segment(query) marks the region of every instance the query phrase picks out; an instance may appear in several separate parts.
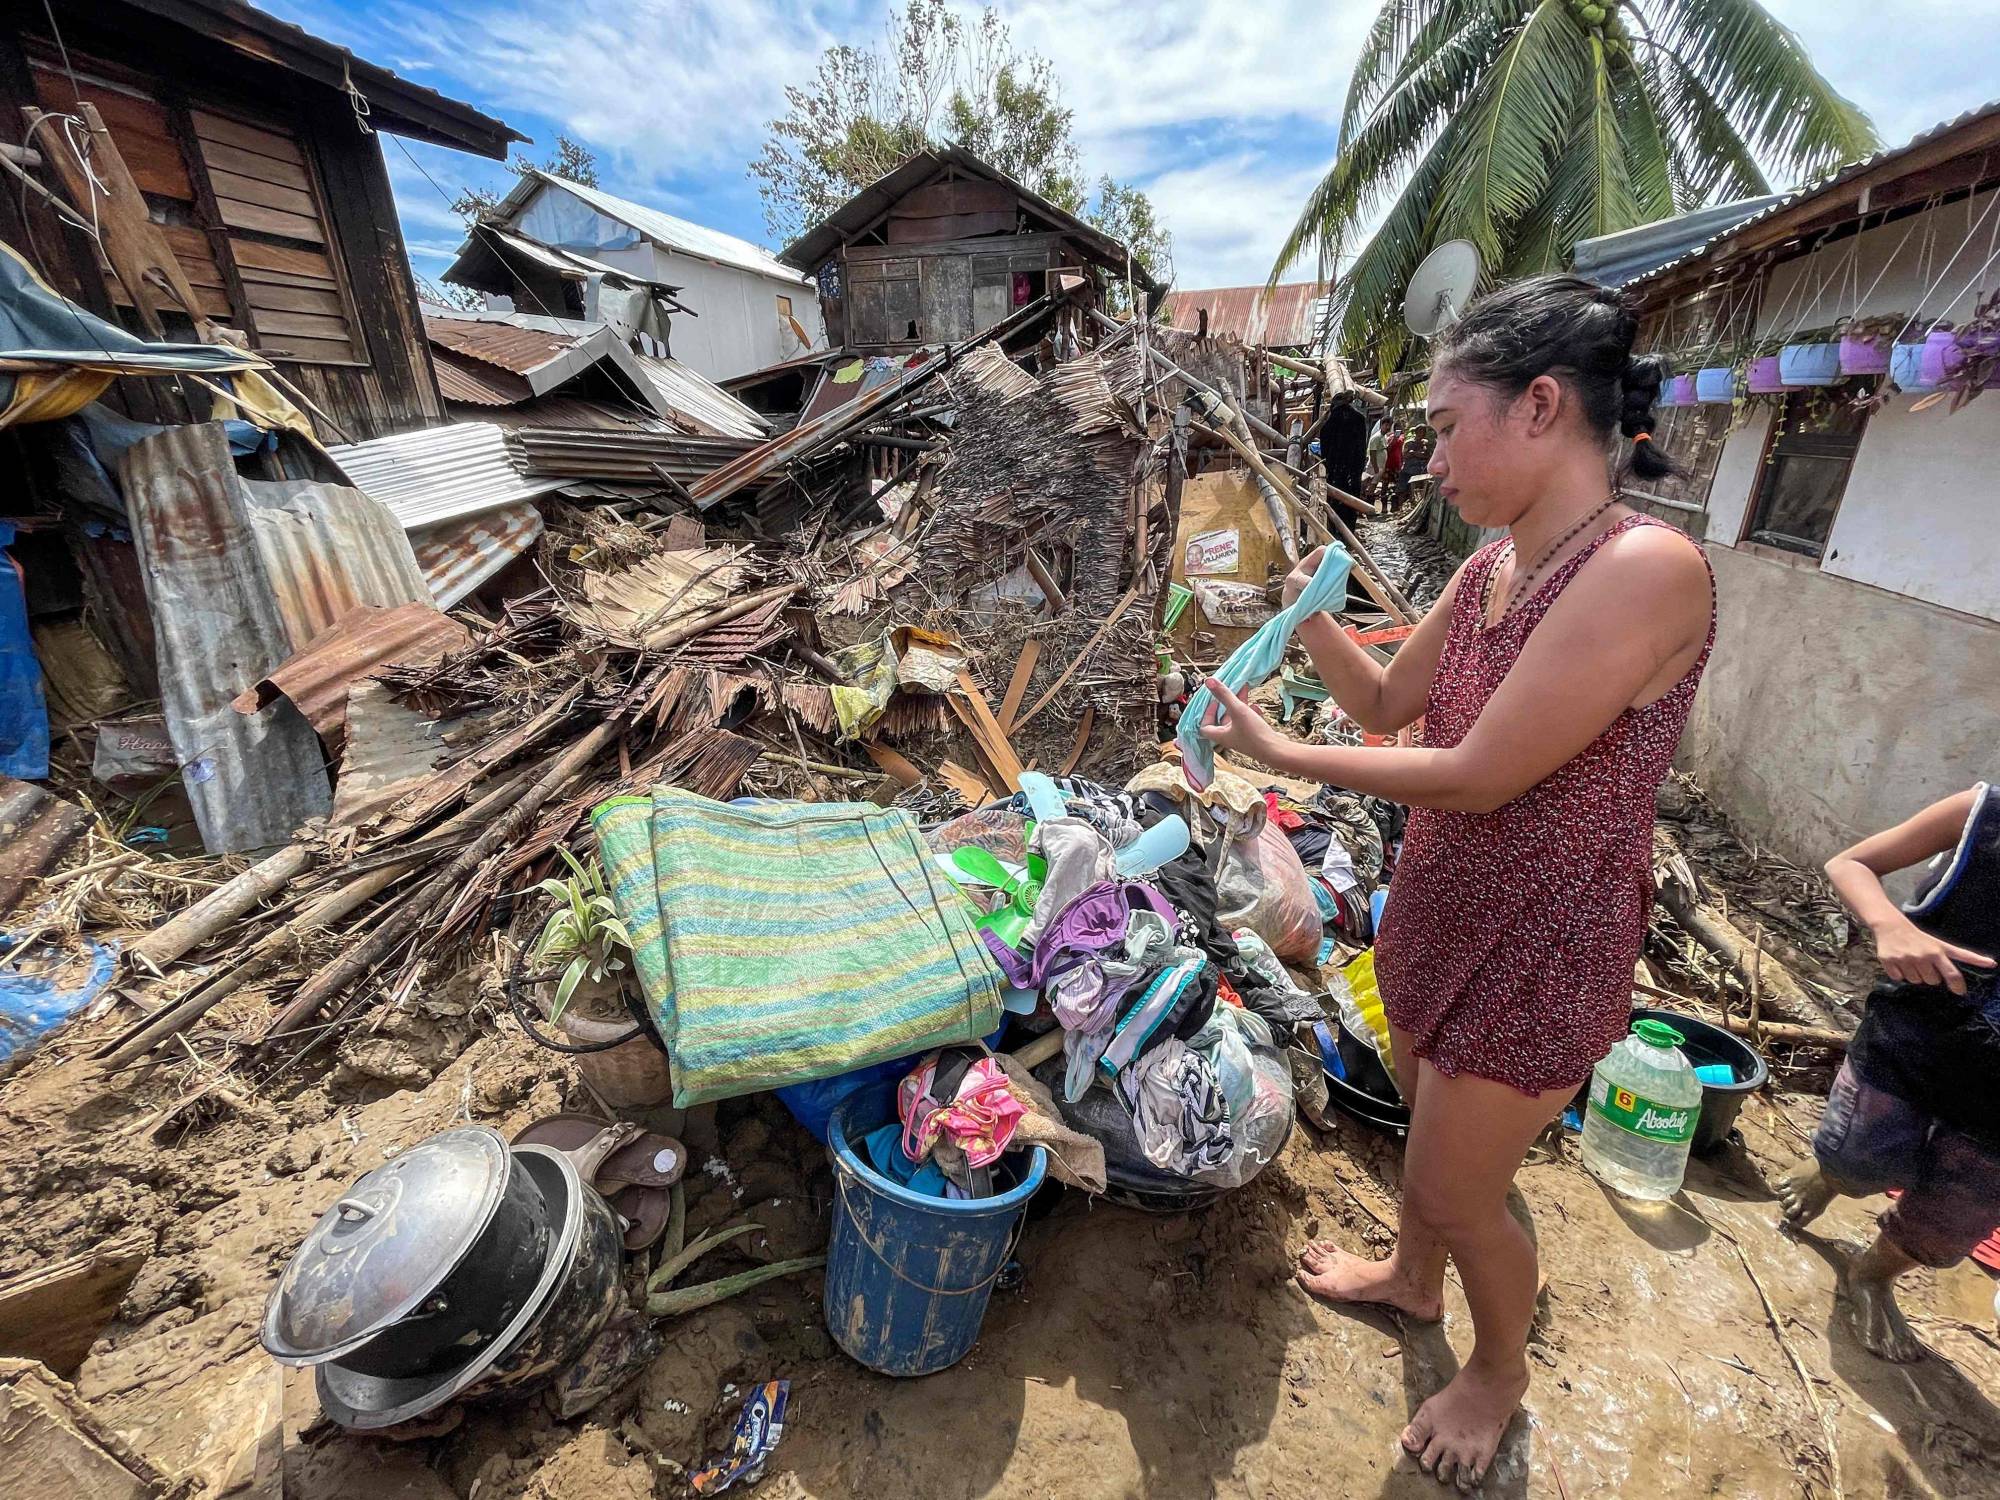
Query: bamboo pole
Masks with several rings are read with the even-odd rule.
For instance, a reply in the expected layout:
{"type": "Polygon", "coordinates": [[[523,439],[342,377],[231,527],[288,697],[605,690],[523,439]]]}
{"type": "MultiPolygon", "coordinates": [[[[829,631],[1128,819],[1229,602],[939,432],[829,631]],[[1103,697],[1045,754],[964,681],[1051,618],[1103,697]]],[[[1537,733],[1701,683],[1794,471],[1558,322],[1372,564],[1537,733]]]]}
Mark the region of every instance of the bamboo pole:
{"type": "Polygon", "coordinates": [[[311,866],[314,857],[305,845],[289,845],[272,854],[214,890],[129,948],[128,959],[159,974],[169,964],[275,893],[311,866]]]}

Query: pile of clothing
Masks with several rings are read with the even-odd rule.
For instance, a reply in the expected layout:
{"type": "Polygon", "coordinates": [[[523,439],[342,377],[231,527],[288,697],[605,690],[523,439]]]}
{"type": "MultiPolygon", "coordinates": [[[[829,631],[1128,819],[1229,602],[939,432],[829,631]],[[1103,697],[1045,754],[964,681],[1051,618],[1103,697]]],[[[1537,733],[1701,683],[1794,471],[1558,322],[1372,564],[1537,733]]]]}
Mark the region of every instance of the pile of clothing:
{"type": "MultiPolygon", "coordinates": [[[[1325,1013],[1283,968],[1278,944],[1309,961],[1317,953],[1320,923],[1298,859],[1268,824],[1261,796],[1218,779],[1197,796],[1177,777],[1148,773],[1120,792],[1075,779],[1058,782],[1030,773],[1018,797],[954,819],[927,834],[943,872],[986,914],[978,926],[987,951],[1007,983],[1002,998],[1017,1027],[1033,1034],[1061,1029],[1061,1091],[1066,1105],[1102,1088],[1119,1102],[1145,1162],[1171,1176],[1228,1189],[1245,1183],[1275,1155],[1293,1123],[1290,1075],[1277,1040],[1325,1013]],[[1272,837],[1289,870],[1268,857],[1272,837]]],[[[914,1101],[939,1100],[935,1075],[905,1081],[914,1101]]]]}
{"type": "Polygon", "coordinates": [[[1331,940],[1355,949],[1373,943],[1377,893],[1387,887],[1407,810],[1395,803],[1327,786],[1309,801],[1300,801],[1281,788],[1264,790],[1269,820],[1282,831],[1303,863],[1330,942],[1320,951],[1321,962],[1332,956],[1331,940]]]}

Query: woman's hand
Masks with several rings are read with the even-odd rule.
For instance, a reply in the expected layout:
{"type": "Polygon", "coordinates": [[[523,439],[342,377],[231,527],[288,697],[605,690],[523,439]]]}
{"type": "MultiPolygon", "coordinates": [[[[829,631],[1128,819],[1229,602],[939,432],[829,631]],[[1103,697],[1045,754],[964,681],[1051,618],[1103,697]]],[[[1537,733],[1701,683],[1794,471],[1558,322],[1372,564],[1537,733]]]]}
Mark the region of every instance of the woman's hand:
{"type": "Polygon", "coordinates": [[[1874,930],[1879,963],[1889,977],[1906,983],[1944,986],[1957,995],[1967,994],[1967,984],[1961,965],[1990,969],[1996,966],[1994,958],[1948,944],[1916,927],[1908,918],[1898,913],[1893,920],[1885,918],[1874,930]]]}
{"type": "Polygon", "coordinates": [[[1218,678],[1210,677],[1205,685],[1216,702],[1198,731],[1219,750],[1228,750],[1275,768],[1274,752],[1287,742],[1255,709],[1222,684],[1218,678]],[[1214,716],[1220,712],[1219,722],[1214,716]]]}
{"type": "Polygon", "coordinates": [[[1300,597],[1313,580],[1327,551],[1324,545],[1300,560],[1283,581],[1282,600],[1284,607],[1289,607],[1300,597]]]}

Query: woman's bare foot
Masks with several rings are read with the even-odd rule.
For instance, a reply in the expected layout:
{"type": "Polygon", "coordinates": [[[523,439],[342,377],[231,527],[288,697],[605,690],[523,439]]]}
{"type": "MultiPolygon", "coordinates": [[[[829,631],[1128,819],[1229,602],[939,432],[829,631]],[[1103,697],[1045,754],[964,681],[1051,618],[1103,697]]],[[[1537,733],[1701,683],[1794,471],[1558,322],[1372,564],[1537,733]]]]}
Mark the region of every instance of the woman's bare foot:
{"type": "Polygon", "coordinates": [[[1902,1314],[1894,1295],[1893,1277],[1877,1277],[1851,1266],[1844,1277],[1844,1288],[1849,1304],[1848,1316],[1851,1330],[1865,1349],[1879,1357],[1898,1364],[1912,1363],[1920,1360],[1925,1350],[1902,1314]]]}
{"type": "Polygon", "coordinates": [[[1778,1179],[1776,1190],[1786,1224],[1795,1229],[1803,1228],[1815,1220],[1838,1194],[1838,1190],[1825,1175],[1814,1158],[1808,1157],[1778,1179]]]}
{"type": "Polygon", "coordinates": [[[1420,1466],[1444,1484],[1454,1484],[1463,1492],[1480,1484],[1530,1383],[1525,1358],[1511,1367],[1491,1372],[1475,1363],[1468,1364],[1443,1389],[1422,1404],[1402,1435],[1402,1447],[1417,1458],[1420,1466]]]}
{"type": "Polygon", "coordinates": [[[1323,1241],[1309,1246],[1302,1255],[1297,1280],[1308,1292],[1329,1302],[1384,1305],[1421,1322],[1435,1322],[1442,1318],[1442,1290],[1419,1287],[1403,1275],[1394,1260],[1367,1261],[1323,1241]]]}

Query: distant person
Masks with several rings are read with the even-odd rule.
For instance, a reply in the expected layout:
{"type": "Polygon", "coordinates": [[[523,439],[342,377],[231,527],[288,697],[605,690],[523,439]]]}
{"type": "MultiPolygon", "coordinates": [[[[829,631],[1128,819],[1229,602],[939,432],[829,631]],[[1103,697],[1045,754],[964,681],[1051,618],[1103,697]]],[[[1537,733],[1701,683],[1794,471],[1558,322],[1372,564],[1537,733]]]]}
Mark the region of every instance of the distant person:
{"type": "Polygon", "coordinates": [[[1993,955],[2000,954],[2000,788],[1983,784],[1933,804],[1904,823],[1863,840],[1829,860],[1825,870],[1847,908],[1871,930],[1885,979],[1876,986],[1835,1081],[1809,1158],[1781,1179],[1777,1189],[1787,1223],[1803,1228],[1835,1198],[1901,1189],[1869,1246],[1848,1261],[1843,1277],[1851,1327],[1863,1347],[1892,1362],[1911,1362],[1923,1353],[1894,1299],[1895,1280],[1915,1266],[1954,1266],[2000,1225],[2000,992],[1993,955]],[[1928,859],[1934,860],[1914,902],[1900,909],[1886,894],[1881,877],[1928,859]]]}
{"type": "Polygon", "coordinates": [[[1412,427],[1405,443],[1397,487],[1399,501],[1408,501],[1414,480],[1425,472],[1433,447],[1424,427],[1412,427]]]}
{"type": "MultiPolygon", "coordinates": [[[[1447,1258],[1458,1267],[1476,1338],[1462,1369],[1414,1412],[1401,1443],[1430,1473],[1468,1489],[1482,1480],[1530,1382],[1526,1348],[1539,1284],[1536,1247],[1508,1206],[1514,1178],[1532,1141],[1561,1113],[1630,1024],[1632,977],[1650,910],[1654,797],[1674,758],[1714,636],[1712,581],[1703,552],[1683,534],[1620,503],[1612,459],[1618,434],[1634,440],[1624,458],[1641,481],[1674,470],[1649,432],[1665,366],[1631,354],[1638,318],[1623,296],[1568,275],[1521,279],[1472,303],[1433,343],[1427,417],[1438,438],[1429,471],[1468,525],[1508,530],[1472,556],[1386,666],[1321,612],[1296,630],[1334,701],[1363,729],[1386,737],[1424,718],[1422,746],[1366,748],[1299,744],[1214,680],[1208,684],[1224,715],[1201,732],[1220,746],[1279,772],[1409,804],[1408,828],[1374,949],[1397,1078],[1411,1113],[1397,1246],[1385,1261],[1366,1261],[1328,1242],[1306,1249],[1298,1277],[1309,1293],[1332,1302],[1384,1304],[1418,1320],[1440,1318],[1447,1258]]],[[[1324,553],[1312,554],[1284,582],[1288,604],[1313,580],[1324,553]]]]}
{"type": "Polygon", "coordinates": [[[1367,448],[1367,467],[1368,477],[1379,489],[1386,465],[1390,428],[1389,419],[1383,418],[1370,436],[1367,448]]]}
{"type": "Polygon", "coordinates": [[[1363,493],[1369,435],[1367,417],[1351,397],[1337,398],[1321,430],[1321,442],[1327,480],[1329,486],[1357,499],[1363,493]]]}

